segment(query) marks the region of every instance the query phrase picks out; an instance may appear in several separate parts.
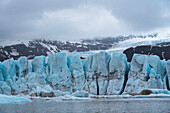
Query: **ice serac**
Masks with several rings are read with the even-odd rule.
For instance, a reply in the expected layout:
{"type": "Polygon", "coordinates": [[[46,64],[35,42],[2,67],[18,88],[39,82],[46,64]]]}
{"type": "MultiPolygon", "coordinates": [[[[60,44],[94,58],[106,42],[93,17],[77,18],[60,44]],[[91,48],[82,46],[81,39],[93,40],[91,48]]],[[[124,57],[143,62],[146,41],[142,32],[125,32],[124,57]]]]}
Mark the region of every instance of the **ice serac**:
{"type": "Polygon", "coordinates": [[[169,59],[166,63],[166,80],[165,78],[166,82],[166,85],[168,90],[170,90],[170,61],[169,59]]]}
{"type": "Polygon", "coordinates": [[[2,72],[4,79],[5,80],[9,79],[16,75],[16,64],[14,59],[12,58],[7,60],[6,59],[3,63],[2,61],[2,72]]]}
{"type": "Polygon", "coordinates": [[[46,68],[46,62],[45,64],[46,57],[44,56],[37,56],[33,59],[32,64],[32,72],[34,72],[40,74],[45,74],[46,68]]]}
{"type": "Polygon", "coordinates": [[[164,83],[163,85],[164,81],[165,74],[166,70],[165,72],[165,67],[163,63],[158,56],[154,55],[150,56],[148,56],[148,60],[150,68],[150,71],[149,78],[146,85],[145,84],[145,88],[159,89],[163,89],[164,87],[164,83]]]}
{"type": "Polygon", "coordinates": [[[71,82],[72,80],[71,73],[68,67],[67,62],[67,58],[66,53],[57,53],[55,54],[50,54],[48,57],[47,66],[48,64],[48,79],[47,79],[49,83],[50,83],[54,90],[69,91],[71,91],[72,86],[72,82],[71,82]]]}
{"type": "Polygon", "coordinates": [[[5,81],[0,81],[0,93],[2,94],[11,95],[11,87],[7,85],[5,81]]]}
{"type": "Polygon", "coordinates": [[[21,57],[16,61],[16,65],[17,73],[16,71],[17,74],[16,75],[20,77],[23,77],[27,75],[28,73],[28,62],[27,57],[21,57]]]}
{"type": "Polygon", "coordinates": [[[135,54],[132,59],[130,71],[128,76],[128,80],[125,89],[124,94],[129,93],[136,93],[143,89],[149,88],[156,89],[163,89],[164,87],[163,82],[165,74],[165,67],[162,62],[163,61],[160,61],[159,57],[155,56],[149,56],[145,55],[135,54]]]}
{"type": "Polygon", "coordinates": [[[106,94],[108,85],[108,80],[109,68],[109,64],[111,56],[106,52],[102,52],[95,54],[89,57],[88,58],[85,64],[86,77],[85,90],[86,90],[90,93],[99,95],[103,95],[106,94]]]}
{"type": "Polygon", "coordinates": [[[143,89],[149,77],[150,69],[147,56],[143,55],[135,54],[132,59],[131,65],[128,77],[128,82],[127,80],[126,86],[124,91],[125,95],[127,93],[136,93],[140,91],[142,89],[143,89]]]}
{"type": "Polygon", "coordinates": [[[47,78],[45,74],[39,74],[34,72],[30,72],[25,76],[25,80],[29,90],[31,91],[33,89],[38,86],[45,86],[47,84],[46,80],[47,78]]]}
{"type": "Polygon", "coordinates": [[[73,83],[72,90],[74,92],[78,90],[81,91],[79,90],[83,90],[84,85],[85,81],[85,77],[83,68],[83,64],[80,58],[80,55],[73,55],[75,56],[68,57],[68,66],[71,72],[72,82],[73,83]]]}
{"type": "Polygon", "coordinates": [[[113,53],[111,59],[111,60],[109,64],[109,83],[108,87],[107,92],[108,95],[117,94],[122,94],[127,80],[129,67],[127,61],[127,59],[125,55],[120,53],[113,53]]]}
{"type": "Polygon", "coordinates": [[[11,88],[11,94],[15,95],[21,93],[26,94],[30,91],[29,90],[27,83],[30,83],[26,81],[24,77],[19,77],[15,76],[12,78],[7,80],[6,82],[11,88]]]}
{"type": "Polygon", "coordinates": [[[46,61],[45,63],[46,57],[44,56],[39,56],[35,57],[32,61],[33,62],[28,62],[28,73],[25,77],[25,80],[27,85],[30,90],[31,90],[37,86],[43,86],[47,84],[46,79],[47,79],[46,72],[46,61]]]}
{"type": "Polygon", "coordinates": [[[32,72],[32,61],[30,60],[28,60],[28,72],[32,72]]]}
{"type": "Polygon", "coordinates": [[[0,81],[4,81],[4,79],[2,71],[2,65],[0,61],[0,81]]]}

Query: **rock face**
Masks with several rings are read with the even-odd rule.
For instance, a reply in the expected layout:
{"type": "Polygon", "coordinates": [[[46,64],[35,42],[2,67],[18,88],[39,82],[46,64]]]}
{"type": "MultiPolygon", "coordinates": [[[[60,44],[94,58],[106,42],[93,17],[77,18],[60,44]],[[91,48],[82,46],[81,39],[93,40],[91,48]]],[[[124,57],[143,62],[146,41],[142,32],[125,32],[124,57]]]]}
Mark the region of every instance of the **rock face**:
{"type": "Polygon", "coordinates": [[[28,94],[34,96],[51,97],[53,96],[64,95],[60,92],[67,92],[72,93],[79,96],[89,94],[87,93],[98,95],[116,95],[134,93],[138,93],[142,90],[147,89],[170,89],[170,61],[163,61],[157,56],[151,55],[151,56],[135,54],[133,57],[131,63],[127,62],[127,59],[125,55],[120,53],[116,53],[110,54],[106,52],[101,52],[90,56],[86,59],[81,59],[79,55],[69,55],[68,57],[66,53],[60,53],[52,54],[47,57],[41,56],[35,57],[32,61],[27,59],[26,57],[22,57],[17,60],[10,59],[0,63],[0,93],[11,95],[9,94],[16,95],[21,93],[24,94],[28,94]]]}

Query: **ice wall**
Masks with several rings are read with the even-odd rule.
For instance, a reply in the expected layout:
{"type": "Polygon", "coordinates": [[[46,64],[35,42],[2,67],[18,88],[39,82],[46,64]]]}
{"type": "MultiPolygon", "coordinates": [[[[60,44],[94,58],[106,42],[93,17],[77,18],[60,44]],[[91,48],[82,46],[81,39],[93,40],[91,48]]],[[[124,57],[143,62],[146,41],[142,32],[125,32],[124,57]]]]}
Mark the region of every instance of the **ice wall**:
{"type": "Polygon", "coordinates": [[[109,68],[109,64],[111,56],[106,52],[102,52],[95,54],[91,56],[85,61],[85,65],[86,77],[85,90],[86,90],[90,93],[95,94],[99,94],[103,95],[107,93],[108,82],[109,68]]]}
{"type": "Polygon", "coordinates": [[[39,56],[35,57],[32,61],[28,60],[26,57],[22,57],[17,60],[10,59],[0,63],[0,93],[5,94],[17,94],[21,93],[26,94],[30,94],[34,91],[39,87],[43,88],[47,85],[53,89],[54,91],[59,90],[64,92],[68,92],[75,93],[73,92],[84,90],[92,94],[101,95],[118,95],[123,94],[136,93],[144,89],[170,89],[170,61],[161,61],[158,56],[150,55],[151,56],[136,54],[134,55],[132,60],[129,64],[125,55],[120,53],[112,53],[111,55],[104,51],[90,56],[86,59],[80,59],[80,55],[76,54],[71,55],[67,56],[66,53],[60,53],[50,54],[47,58],[43,56],[39,56]]]}
{"type": "Polygon", "coordinates": [[[71,91],[72,89],[72,83],[71,72],[69,68],[68,69],[67,61],[67,57],[65,53],[55,53],[57,54],[52,54],[48,56],[47,67],[48,65],[48,76],[47,81],[54,89],[58,90],[67,91],[71,91]]]}
{"type": "Polygon", "coordinates": [[[166,63],[166,73],[167,71],[166,76],[166,80],[165,78],[167,89],[170,90],[170,61],[169,59],[166,63]]]}
{"type": "Polygon", "coordinates": [[[134,93],[138,93],[140,90],[145,89],[151,88],[154,89],[163,89],[164,87],[163,82],[164,84],[165,71],[166,71],[162,61],[156,56],[155,55],[151,56],[136,54],[135,54],[132,59],[130,70],[128,76],[128,80],[126,84],[125,91],[124,89],[124,94],[134,93]]]}
{"type": "Polygon", "coordinates": [[[122,94],[127,80],[129,68],[129,65],[128,65],[126,56],[123,54],[117,53],[113,53],[111,59],[111,60],[109,64],[109,83],[107,91],[107,94],[111,95],[114,94],[122,94]]]}

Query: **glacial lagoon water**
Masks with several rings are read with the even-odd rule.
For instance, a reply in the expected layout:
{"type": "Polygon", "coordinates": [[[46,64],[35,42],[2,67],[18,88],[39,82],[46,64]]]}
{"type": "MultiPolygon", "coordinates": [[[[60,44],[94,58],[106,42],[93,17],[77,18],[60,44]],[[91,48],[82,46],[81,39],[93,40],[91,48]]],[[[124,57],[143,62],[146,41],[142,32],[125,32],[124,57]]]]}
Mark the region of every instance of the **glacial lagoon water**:
{"type": "Polygon", "coordinates": [[[117,99],[102,99],[82,100],[69,100],[54,102],[49,102],[45,100],[33,100],[33,102],[32,103],[20,104],[0,104],[0,113],[170,113],[170,98],[119,98],[117,99]]]}

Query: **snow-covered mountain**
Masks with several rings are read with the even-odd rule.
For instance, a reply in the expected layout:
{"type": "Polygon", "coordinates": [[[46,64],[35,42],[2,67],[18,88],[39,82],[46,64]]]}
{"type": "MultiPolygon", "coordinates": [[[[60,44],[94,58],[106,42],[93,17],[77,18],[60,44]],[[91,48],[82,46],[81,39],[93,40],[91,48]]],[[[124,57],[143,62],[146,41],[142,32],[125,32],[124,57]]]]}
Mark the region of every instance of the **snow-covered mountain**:
{"type": "Polygon", "coordinates": [[[81,53],[83,57],[100,51],[103,50],[110,52],[116,51],[117,52],[122,52],[128,48],[133,47],[144,45],[158,45],[156,44],[161,43],[164,45],[168,46],[167,42],[170,42],[170,35],[151,34],[153,35],[132,35],[124,36],[110,37],[102,38],[90,39],[82,40],[78,42],[67,41],[47,40],[43,39],[39,40],[27,40],[1,41],[0,44],[0,61],[3,61],[10,58],[18,59],[21,56],[25,56],[29,59],[33,59],[35,56],[39,56],[42,55],[46,56],[49,54],[59,52],[81,52],[81,53]],[[87,53],[88,50],[88,55],[87,53]]]}

